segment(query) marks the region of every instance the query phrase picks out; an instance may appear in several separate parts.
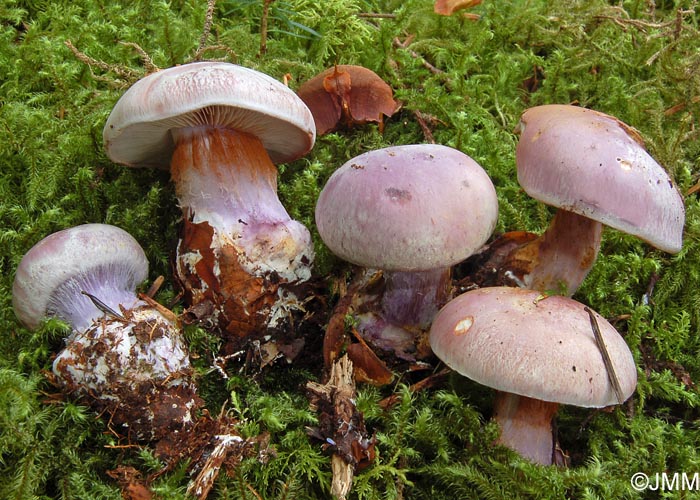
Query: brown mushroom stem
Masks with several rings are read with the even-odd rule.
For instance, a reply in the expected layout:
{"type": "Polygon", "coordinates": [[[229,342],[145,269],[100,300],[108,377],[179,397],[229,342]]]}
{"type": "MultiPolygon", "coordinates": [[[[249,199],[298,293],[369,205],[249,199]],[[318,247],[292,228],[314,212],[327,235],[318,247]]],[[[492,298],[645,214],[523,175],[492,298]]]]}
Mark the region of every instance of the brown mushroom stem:
{"type": "Polygon", "coordinates": [[[544,465],[550,465],[554,463],[555,444],[552,423],[558,409],[558,403],[547,402],[510,393],[498,391],[495,401],[493,417],[500,427],[501,431],[498,443],[513,449],[522,456],[536,463],[544,465]]]}
{"type": "Polygon", "coordinates": [[[540,237],[517,248],[510,254],[502,268],[502,273],[505,278],[515,282],[519,286],[544,292],[550,290],[558,291],[564,289],[568,296],[572,296],[580,286],[595,262],[601,244],[602,223],[563,209],[558,209],[547,230],[540,237]]]}
{"type": "Polygon", "coordinates": [[[294,297],[279,287],[287,283],[305,281],[310,277],[313,248],[309,232],[302,224],[291,219],[277,196],[277,170],[259,139],[252,135],[229,129],[203,126],[180,129],[174,135],[176,146],[171,162],[171,173],[178,199],[185,215],[184,229],[178,248],[177,271],[193,308],[206,302],[205,314],[213,312],[221,329],[240,338],[274,324],[282,315],[280,300],[285,302],[285,306],[294,307],[294,297]]]}

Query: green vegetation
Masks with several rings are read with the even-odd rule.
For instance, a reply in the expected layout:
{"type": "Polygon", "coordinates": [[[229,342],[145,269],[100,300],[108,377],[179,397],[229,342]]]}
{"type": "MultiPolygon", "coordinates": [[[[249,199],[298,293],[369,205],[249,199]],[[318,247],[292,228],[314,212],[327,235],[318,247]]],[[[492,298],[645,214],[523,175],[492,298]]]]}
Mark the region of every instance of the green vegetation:
{"type": "MultiPolygon", "coordinates": [[[[265,54],[259,54],[263,1],[220,0],[202,58],[220,58],[263,71],[279,79],[289,72],[292,88],[333,63],[360,64],[374,70],[392,86],[403,109],[387,121],[383,134],[373,125],[321,137],[309,156],[281,168],[280,195],[292,215],[312,229],[315,198],[331,172],[351,157],[373,148],[427,141],[416,113],[421,113],[436,142],[464,150],[489,172],[498,191],[501,211],[497,230],[544,230],[552,213],[520,191],[514,174],[515,126],[522,111],[532,105],[575,102],[614,115],[639,130],[653,156],[666,167],[685,194],[700,178],[700,7],[692,0],[488,1],[470,11],[481,16],[477,22],[457,13],[449,17],[435,16],[430,0],[279,0],[270,4],[265,54]],[[386,13],[392,16],[370,17],[361,13],[386,13]]],[[[148,449],[122,448],[103,422],[86,408],[51,397],[55,390],[44,377],[67,329],[53,320],[34,333],[20,327],[12,312],[11,289],[15,269],[27,249],[51,232],[85,222],[105,222],[124,228],[142,244],[151,263],[151,279],[164,274],[167,284],[156,298],[166,304],[175,296],[169,264],[180,213],[166,172],[124,168],[109,162],[102,149],[102,127],[113,105],[127,86],[147,72],[149,61],[140,55],[134,43],[161,69],[197,58],[207,6],[203,1],[4,0],[0,10],[0,499],[120,499],[120,485],[106,473],[120,465],[136,467],[145,477],[163,467],[148,449]],[[80,52],[104,65],[87,64],[68,47],[67,40],[80,52]]],[[[356,476],[352,498],[639,498],[678,497],[679,492],[636,492],[629,484],[633,473],[700,473],[700,293],[700,204],[697,193],[686,196],[687,218],[684,249],[673,257],[607,228],[599,260],[575,297],[612,319],[631,347],[639,370],[639,388],[629,403],[607,412],[564,407],[557,418],[561,446],[571,454],[572,468],[539,467],[492,443],[498,431],[489,421],[491,391],[454,376],[441,388],[411,394],[403,383],[384,389],[361,387],[358,403],[378,441],[376,462],[356,476]],[[400,403],[384,412],[377,403],[392,392],[401,394],[400,403]],[[656,279],[649,302],[643,299],[656,279]]],[[[224,404],[242,420],[241,433],[252,436],[267,432],[274,452],[266,463],[247,458],[233,475],[221,474],[209,498],[328,498],[331,473],[328,457],[305,432],[316,421],[302,390],[305,380],[316,375],[294,367],[276,366],[255,377],[229,373],[228,381],[210,367],[219,342],[195,327],[187,332],[196,355],[202,392],[214,414],[224,404]]],[[[184,498],[188,480],[183,464],[152,482],[158,499],[184,498]]],[[[349,268],[326,252],[317,236],[318,272],[342,277],[349,268]]]]}

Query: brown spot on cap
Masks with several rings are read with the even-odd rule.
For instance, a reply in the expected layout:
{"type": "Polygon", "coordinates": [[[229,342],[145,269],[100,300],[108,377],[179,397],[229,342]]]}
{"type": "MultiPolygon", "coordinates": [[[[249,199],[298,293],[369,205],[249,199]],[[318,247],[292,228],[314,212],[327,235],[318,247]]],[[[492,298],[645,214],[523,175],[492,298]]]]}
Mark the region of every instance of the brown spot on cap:
{"type": "Polygon", "coordinates": [[[405,190],[391,187],[386,189],[385,190],[385,194],[389,197],[391,201],[399,203],[404,203],[409,202],[412,198],[411,191],[405,190]]]}

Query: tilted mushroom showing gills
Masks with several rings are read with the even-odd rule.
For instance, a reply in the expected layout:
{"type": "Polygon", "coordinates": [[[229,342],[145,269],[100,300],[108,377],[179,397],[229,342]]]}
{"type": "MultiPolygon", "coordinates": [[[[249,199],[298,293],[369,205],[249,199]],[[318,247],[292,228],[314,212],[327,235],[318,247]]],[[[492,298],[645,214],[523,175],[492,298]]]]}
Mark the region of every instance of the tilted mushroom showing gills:
{"type": "Polygon", "coordinates": [[[552,464],[555,452],[552,423],[560,403],[586,407],[604,407],[621,403],[611,381],[593,331],[591,314],[598,326],[617,378],[622,399],[630,398],[636,387],[637,375],[635,363],[628,346],[612,325],[599,315],[573,299],[561,296],[544,296],[537,291],[507,287],[486,287],[467,292],[453,299],[438,312],[431,326],[430,343],[436,355],[447,365],[460,374],[498,391],[493,417],[502,429],[499,441],[535,463],[552,464]]]}
{"type": "Polygon", "coordinates": [[[37,328],[44,319],[52,317],[66,321],[73,330],[66,340],[66,345],[53,362],[53,372],[58,383],[66,393],[82,399],[100,413],[106,410],[112,424],[125,426],[130,436],[137,440],[157,440],[169,434],[186,430],[193,424],[193,414],[201,404],[192,376],[188,350],[181,331],[168,314],[138,298],[135,289],[147,277],[148,263],[141,247],[128,233],[116,227],[102,224],[85,224],[51,234],[32,247],[19,263],[13,286],[13,305],[16,315],[24,325],[31,329],[37,328]]]}
{"type": "Polygon", "coordinates": [[[511,272],[524,287],[540,290],[557,290],[563,285],[569,295],[573,295],[593,265],[600,247],[602,224],[636,236],[667,252],[676,253],[681,250],[685,213],[683,199],[666,172],[645,150],[637,133],[619,120],[599,112],[570,105],[545,105],[529,109],[522,115],[519,127],[520,137],[516,154],[518,181],[531,197],[559,208],[547,231],[538,238],[513,252],[504,267],[511,272]]]}
{"type": "Polygon", "coordinates": [[[446,146],[423,144],[390,147],[364,153],[348,161],[331,176],[320,194],[316,207],[315,216],[320,236],[333,253],[358,266],[383,270],[385,287],[380,297],[374,299],[369,293],[363,306],[366,313],[357,315],[361,331],[371,343],[407,358],[415,356],[415,333],[427,329],[435,313],[450,298],[450,267],[468,257],[489,239],[497,221],[498,205],[495,189],[487,173],[472,158],[457,150],[446,146]]]}
{"type": "Polygon", "coordinates": [[[103,134],[106,151],[113,161],[130,166],[152,166],[169,168],[184,218],[184,225],[177,251],[176,270],[191,310],[201,319],[208,319],[219,329],[234,337],[243,337],[275,325],[284,315],[284,308],[295,308],[296,296],[285,286],[308,280],[314,255],[310,233],[302,224],[291,219],[277,196],[277,170],[273,162],[288,162],[303,156],[314,145],[315,133],[313,117],[304,103],[285,85],[262,73],[228,63],[198,62],[171,68],[150,75],[135,83],[118,101],[107,121],[103,134]]]}

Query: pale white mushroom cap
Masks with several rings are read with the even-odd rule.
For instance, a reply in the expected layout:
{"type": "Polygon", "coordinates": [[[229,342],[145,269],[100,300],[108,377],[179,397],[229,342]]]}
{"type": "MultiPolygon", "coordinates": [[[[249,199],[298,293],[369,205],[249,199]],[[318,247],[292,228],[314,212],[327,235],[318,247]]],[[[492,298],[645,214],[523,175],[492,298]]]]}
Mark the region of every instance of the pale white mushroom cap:
{"type": "Polygon", "coordinates": [[[13,306],[18,319],[30,329],[36,328],[46,317],[56,317],[71,322],[76,329],[84,328],[93,320],[103,314],[82,291],[92,293],[115,311],[119,313],[119,304],[130,308],[137,300],[135,293],[136,287],[146,279],[148,274],[148,261],[142,248],[132,236],[120,228],[104,224],[85,224],[56,232],[41,240],[24,255],[17,269],[12,291],[13,306]]]}
{"type": "Polygon", "coordinates": [[[284,84],[261,72],[225,62],[196,62],[162,70],[144,77],[127,90],[114,107],[103,129],[104,144],[108,155],[114,162],[130,166],[152,166],[168,168],[174,145],[171,130],[185,127],[210,126],[230,128],[258,136],[273,162],[278,163],[291,161],[302,156],[312,148],[315,140],[315,127],[312,114],[302,100],[284,84]]]}
{"type": "Polygon", "coordinates": [[[614,117],[592,110],[570,105],[545,105],[531,108],[523,113],[519,127],[520,135],[516,158],[519,183],[530,196],[547,204],[579,214],[640,238],[662,250],[675,253],[681,250],[685,215],[683,198],[665,170],[645,150],[637,133],[614,117]]]}
{"type": "MultiPolygon", "coordinates": [[[[568,297],[558,296],[545,297],[536,291],[506,287],[488,287],[467,292],[455,298],[442,308],[435,317],[430,330],[430,344],[435,354],[453,370],[483,385],[502,391],[541,400],[585,407],[603,407],[620,403],[610,382],[601,353],[596,343],[589,315],[582,304],[568,297]]],[[[629,398],[636,388],[637,372],[633,357],[625,341],[607,320],[593,311],[625,399],[629,398]]]]}

